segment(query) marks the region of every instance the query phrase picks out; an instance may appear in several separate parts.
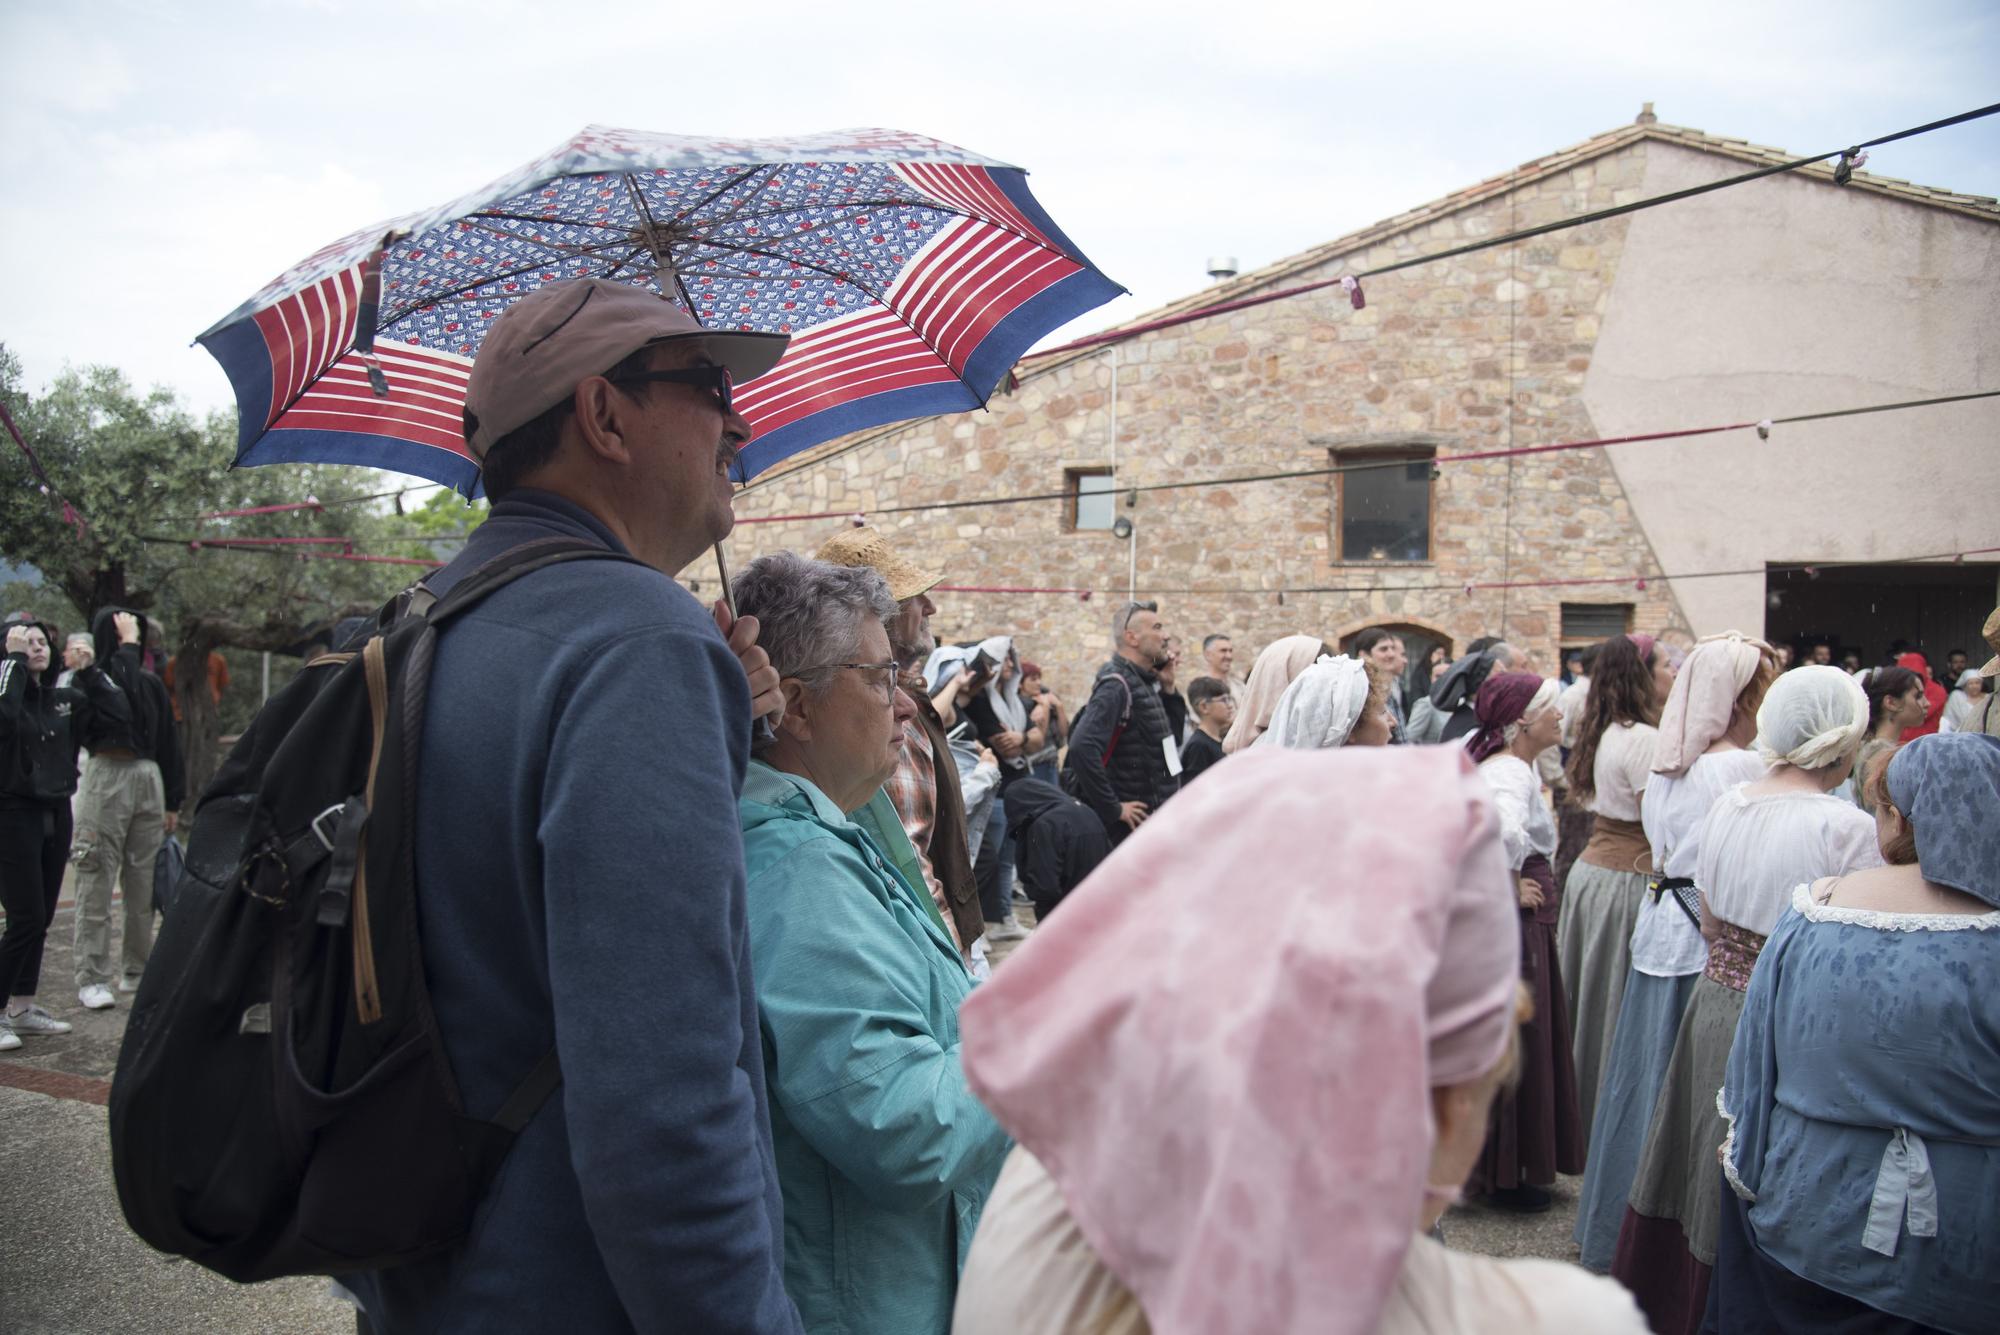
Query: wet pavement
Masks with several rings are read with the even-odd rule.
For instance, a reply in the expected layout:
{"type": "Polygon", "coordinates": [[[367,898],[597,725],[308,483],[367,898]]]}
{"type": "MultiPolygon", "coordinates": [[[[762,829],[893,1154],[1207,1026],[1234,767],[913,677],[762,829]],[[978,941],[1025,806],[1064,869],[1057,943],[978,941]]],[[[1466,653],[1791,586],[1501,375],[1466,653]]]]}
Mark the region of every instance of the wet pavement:
{"type": "MultiPolygon", "coordinates": [[[[86,1011],[78,1004],[72,983],[71,942],[73,912],[66,893],[47,941],[40,1004],[75,1027],[69,1035],[24,1038],[23,1047],[0,1055],[0,1250],[0,1330],[10,1335],[94,1335],[98,1332],[187,1335],[199,1332],[281,1332],[317,1335],[354,1330],[352,1309],[330,1295],[325,1281],[306,1277],[245,1287],[151,1250],[124,1225],[110,1171],[104,1106],[130,999],[127,993],[111,1011],[86,1011]]],[[[1565,1178],[1557,1185],[1554,1208],[1542,1215],[1516,1216],[1471,1205],[1453,1210],[1443,1225],[1450,1246],[1493,1255],[1573,1259],[1572,1229],[1579,1181],[1565,1178]]],[[[994,952],[1003,966],[1011,945],[994,952]]],[[[1032,924],[1032,910],[1020,909],[1023,922],[1032,924]]]]}

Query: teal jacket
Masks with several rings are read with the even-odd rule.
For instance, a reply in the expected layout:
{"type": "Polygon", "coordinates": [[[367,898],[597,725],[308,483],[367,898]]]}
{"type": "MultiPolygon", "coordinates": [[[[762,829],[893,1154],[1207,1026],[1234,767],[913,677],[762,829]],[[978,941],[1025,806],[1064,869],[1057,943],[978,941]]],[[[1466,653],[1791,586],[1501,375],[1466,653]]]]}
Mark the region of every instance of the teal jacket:
{"type": "Polygon", "coordinates": [[[785,1282],[809,1332],[827,1335],[944,1335],[950,1325],[958,1273],[1010,1141],[966,1085],[960,1062],[957,1012],[972,985],[960,957],[921,890],[899,873],[892,857],[807,780],[752,761],[739,802],[746,862],[750,940],[785,1226],[785,1282]]]}

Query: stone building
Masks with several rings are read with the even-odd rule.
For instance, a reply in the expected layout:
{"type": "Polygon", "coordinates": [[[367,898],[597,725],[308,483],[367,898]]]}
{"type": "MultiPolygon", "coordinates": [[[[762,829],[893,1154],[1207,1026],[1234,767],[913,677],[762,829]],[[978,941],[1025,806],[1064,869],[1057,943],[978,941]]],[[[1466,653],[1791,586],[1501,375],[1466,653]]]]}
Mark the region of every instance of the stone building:
{"type": "MultiPolygon", "coordinates": [[[[1195,667],[1204,633],[1231,632],[1243,671],[1255,649],[1281,635],[1309,631],[1339,645],[1370,624],[1402,626],[1414,650],[1495,633],[1532,648],[1552,672],[1559,647],[1629,628],[1690,638],[1730,627],[1802,641],[1823,637],[1875,660],[1892,639],[1970,645],[1995,596],[1996,555],[1911,567],[1891,559],[2000,545],[2000,399],[1685,439],[1454,462],[1454,456],[2000,389],[2000,205],[1858,172],[1843,186],[1825,165],[1370,279],[1358,311],[1339,287],[1147,330],[1111,344],[1028,358],[986,412],[925,420],[838,441],[756,480],[736,506],[743,520],[828,512],[861,514],[972,590],[938,595],[943,639],[1011,631],[1065,693],[1076,694],[1108,650],[1106,621],[1127,594],[1156,599],[1195,667]],[[1884,562],[1815,576],[1765,571],[1767,563],[1884,562]],[[1270,473],[1310,475],[1178,490],[1157,485],[1270,473]],[[999,506],[943,507],[997,496],[1042,497],[999,506]]],[[[1656,122],[1648,110],[1635,122],[1258,271],[1227,279],[1132,322],[1134,329],[1217,304],[1361,271],[1786,161],[1787,154],[1656,122]]],[[[731,559],[784,547],[811,551],[839,519],[742,523],[731,559]]]]}

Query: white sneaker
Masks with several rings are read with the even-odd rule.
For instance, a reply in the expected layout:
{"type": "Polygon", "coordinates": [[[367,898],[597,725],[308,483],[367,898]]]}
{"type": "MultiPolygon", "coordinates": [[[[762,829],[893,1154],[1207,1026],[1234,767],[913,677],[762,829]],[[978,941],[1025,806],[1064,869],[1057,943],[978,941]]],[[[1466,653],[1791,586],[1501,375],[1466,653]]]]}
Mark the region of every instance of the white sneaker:
{"type": "Polygon", "coordinates": [[[110,988],[102,984],[89,984],[80,989],[78,993],[78,1000],[86,1009],[97,1010],[112,1008],[115,1004],[115,998],[110,988]]]}
{"type": "Polygon", "coordinates": [[[16,1049],[22,1046],[22,1041],[10,1028],[0,1027],[0,1052],[16,1049]]]}
{"type": "Polygon", "coordinates": [[[70,1032],[72,1027],[69,1023],[57,1020],[39,1005],[30,1005],[25,1011],[7,1014],[0,1025],[16,1034],[54,1035],[70,1032]]]}
{"type": "Polygon", "coordinates": [[[1021,926],[1015,914],[1010,911],[1003,921],[987,925],[984,935],[989,942],[1016,941],[1025,938],[1027,930],[1021,926]]]}

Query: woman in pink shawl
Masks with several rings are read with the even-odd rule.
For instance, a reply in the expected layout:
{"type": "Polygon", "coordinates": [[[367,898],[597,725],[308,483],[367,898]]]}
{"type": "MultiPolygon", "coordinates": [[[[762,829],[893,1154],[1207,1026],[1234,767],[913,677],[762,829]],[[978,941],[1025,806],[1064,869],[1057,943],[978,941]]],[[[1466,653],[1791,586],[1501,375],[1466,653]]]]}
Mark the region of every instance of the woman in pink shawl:
{"type": "Polygon", "coordinates": [[[1250,674],[1234,720],[1222,743],[1225,754],[1233,754],[1252,745],[1269,727],[1278,705],[1291,683],[1321,656],[1332,656],[1329,647],[1315,635],[1292,635],[1273,642],[1258,655],[1250,674]]]}
{"type": "Polygon", "coordinates": [[[1490,795],[1458,748],[1255,749],[1219,767],[1120,848],[962,1009],[963,1065],[975,1091],[1018,1142],[989,1201],[960,1282],[954,1335],[1348,1335],[1438,1332],[1644,1331],[1623,1290],[1562,1263],[1455,1254],[1426,1236],[1479,1156],[1488,1106],[1511,1066],[1519,985],[1515,900],[1490,795]]]}

